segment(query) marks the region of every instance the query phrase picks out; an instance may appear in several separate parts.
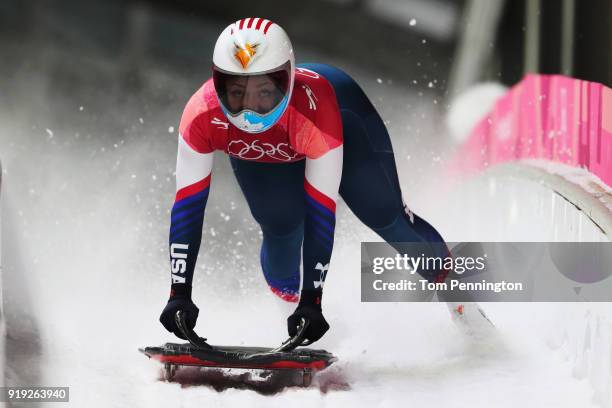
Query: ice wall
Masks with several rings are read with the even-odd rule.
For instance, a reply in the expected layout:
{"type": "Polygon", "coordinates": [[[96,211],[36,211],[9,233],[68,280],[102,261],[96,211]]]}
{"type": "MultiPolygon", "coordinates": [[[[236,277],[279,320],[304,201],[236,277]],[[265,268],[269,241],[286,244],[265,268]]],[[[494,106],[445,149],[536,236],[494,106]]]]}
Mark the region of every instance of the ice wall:
{"type": "MultiPolygon", "coordinates": [[[[447,240],[538,241],[610,241],[612,227],[612,91],[602,85],[560,76],[529,75],[495,103],[492,111],[479,121],[469,137],[458,150],[449,168],[450,176],[455,180],[469,180],[453,184],[450,190],[445,190],[445,197],[452,205],[438,206],[435,217],[443,225],[454,225],[445,231],[447,240]]],[[[550,348],[556,350],[571,366],[575,378],[587,381],[594,391],[594,402],[606,407],[612,407],[612,308],[610,303],[585,303],[536,304],[530,312],[540,314],[542,327],[533,330],[542,333],[550,348]]]]}
{"type": "MultiPolygon", "coordinates": [[[[588,215],[578,209],[575,204],[560,195],[548,184],[544,184],[536,179],[520,178],[521,170],[498,169],[494,168],[461,184],[447,194],[445,202],[453,205],[439,205],[432,212],[432,219],[440,225],[448,226],[442,233],[451,241],[609,241],[609,237],[596,226],[588,215]]],[[[555,353],[570,367],[574,378],[587,383],[592,387],[594,402],[601,406],[612,407],[612,308],[610,303],[584,303],[528,303],[486,304],[487,310],[499,319],[498,314],[523,318],[525,322],[524,333],[539,342],[545,343],[548,350],[555,353]]]]}

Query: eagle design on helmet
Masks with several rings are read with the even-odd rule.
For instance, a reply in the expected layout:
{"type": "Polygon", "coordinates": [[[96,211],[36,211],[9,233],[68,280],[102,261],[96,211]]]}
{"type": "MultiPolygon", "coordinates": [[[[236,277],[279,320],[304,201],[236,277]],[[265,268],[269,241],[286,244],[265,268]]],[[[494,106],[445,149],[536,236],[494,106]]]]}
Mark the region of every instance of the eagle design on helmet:
{"type": "Polygon", "coordinates": [[[254,56],[257,52],[257,48],[261,45],[258,43],[253,44],[247,43],[243,46],[241,46],[235,43],[235,50],[234,57],[239,61],[243,68],[247,68],[249,63],[254,56]]]}

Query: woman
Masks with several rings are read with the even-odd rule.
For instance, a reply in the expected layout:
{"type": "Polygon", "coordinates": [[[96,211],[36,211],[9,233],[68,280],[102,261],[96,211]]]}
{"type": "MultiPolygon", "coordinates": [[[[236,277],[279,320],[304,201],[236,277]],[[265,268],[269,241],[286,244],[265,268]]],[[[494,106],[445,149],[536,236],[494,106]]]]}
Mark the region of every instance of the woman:
{"type": "MultiPolygon", "coordinates": [[[[188,325],[193,329],[199,312],[191,299],[191,283],[200,243],[203,219],[209,188],[214,150],[222,150],[228,154],[235,175],[256,221],[260,224],[263,234],[260,260],[265,279],[274,293],[284,300],[297,303],[296,311],[288,318],[288,334],[294,335],[301,317],[310,321],[305,337],[312,341],[319,340],[330,327],[322,315],[321,298],[333,247],[336,202],[339,194],[359,219],[388,242],[422,242],[433,256],[448,256],[444,240],[432,226],[407,209],[403,201],[390,139],[382,120],[362,90],[348,75],[336,68],[321,64],[307,64],[296,67],[291,42],[281,27],[266,19],[248,18],[233,23],[222,32],[215,46],[213,58],[213,76],[189,99],[181,120],[176,176],[177,190],[170,226],[171,296],[159,320],[167,329],[182,338],[173,319],[177,309],[186,312],[188,325]],[[300,292],[300,261],[303,266],[302,288],[300,292]]],[[[441,270],[424,276],[431,281],[443,280],[448,272],[441,270]]]]}

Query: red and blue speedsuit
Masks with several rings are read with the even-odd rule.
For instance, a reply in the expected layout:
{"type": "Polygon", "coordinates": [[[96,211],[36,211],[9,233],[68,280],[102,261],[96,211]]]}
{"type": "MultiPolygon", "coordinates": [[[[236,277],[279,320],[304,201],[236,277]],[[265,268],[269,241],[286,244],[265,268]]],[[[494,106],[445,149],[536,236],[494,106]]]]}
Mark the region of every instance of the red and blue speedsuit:
{"type": "MultiPolygon", "coordinates": [[[[382,120],[364,93],[352,78],[337,68],[320,64],[301,64],[296,71],[295,82],[289,106],[276,125],[264,132],[255,134],[243,132],[227,121],[219,105],[212,80],[207,81],[189,100],[181,119],[176,177],[177,191],[171,217],[170,246],[172,273],[172,294],[190,295],[193,273],[200,244],[205,208],[209,192],[214,150],[222,150],[228,155],[235,175],[255,219],[260,225],[263,235],[260,260],[264,275],[272,291],[287,301],[298,301],[300,294],[300,260],[303,268],[302,298],[306,292],[319,304],[331,256],[334,238],[336,201],[339,194],[358,218],[391,245],[404,242],[443,243],[442,237],[430,224],[408,210],[402,198],[391,142],[382,120]]],[[[431,247],[432,255],[446,255],[438,253],[438,247],[431,247]]],[[[436,280],[439,276],[425,276],[430,280],[436,280]]]]}

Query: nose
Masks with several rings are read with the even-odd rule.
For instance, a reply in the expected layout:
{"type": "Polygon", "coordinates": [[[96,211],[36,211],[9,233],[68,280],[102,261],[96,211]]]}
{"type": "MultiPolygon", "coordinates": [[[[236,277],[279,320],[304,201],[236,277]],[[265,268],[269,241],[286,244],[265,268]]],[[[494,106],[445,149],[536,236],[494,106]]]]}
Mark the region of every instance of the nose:
{"type": "Polygon", "coordinates": [[[255,92],[247,92],[245,95],[244,101],[243,103],[245,108],[250,110],[257,111],[259,107],[259,101],[255,92]]]}

